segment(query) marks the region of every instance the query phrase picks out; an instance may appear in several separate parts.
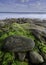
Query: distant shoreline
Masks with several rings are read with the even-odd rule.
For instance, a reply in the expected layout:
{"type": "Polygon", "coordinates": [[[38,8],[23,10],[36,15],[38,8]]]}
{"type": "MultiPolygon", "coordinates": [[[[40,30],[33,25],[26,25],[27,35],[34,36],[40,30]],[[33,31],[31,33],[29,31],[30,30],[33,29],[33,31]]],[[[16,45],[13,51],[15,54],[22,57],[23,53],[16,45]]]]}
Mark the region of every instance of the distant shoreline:
{"type": "Polygon", "coordinates": [[[10,13],[21,14],[46,14],[46,12],[0,12],[1,13],[10,13]]]}

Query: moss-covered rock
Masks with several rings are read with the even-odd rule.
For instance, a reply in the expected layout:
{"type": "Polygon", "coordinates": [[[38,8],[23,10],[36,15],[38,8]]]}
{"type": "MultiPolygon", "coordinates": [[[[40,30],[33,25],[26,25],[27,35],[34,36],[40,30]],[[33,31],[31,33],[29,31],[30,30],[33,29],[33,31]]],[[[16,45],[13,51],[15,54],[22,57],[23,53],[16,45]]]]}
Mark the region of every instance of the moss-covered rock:
{"type": "MultiPolygon", "coordinates": [[[[31,39],[34,40],[35,43],[35,46],[33,50],[36,51],[39,53],[43,56],[41,53],[45,53],[45,55],[46,55],[46,44],[45,44],[46,43],[46,36],[45,35],[46,35],[46,32],[45,32],[46,30],[45,30],[45,27],[43,25],[41,26],[41,24],[39,25],[37,24],[37,25],[33,25],[36,24],[36,22],[34,23],[31,22],[31,21],[35,21],[30,19],[30,20],[27,20],[30,21],[30,23],[29,23],[28,22],[26,23],[27,19],[19,19],[18,20],[16,19],[16,20],[15,19],[7,19],[2,21],[2,22],[0,22],[0,65],[2,64],[2,65],[10,65],[11,64],[11,65],[18,65],[19,64],[19,65],[28,65],[28,63],[27,62],[20,62],[20,61],[14,59],[14,54],[11,53],[10,52],[4,52],[4,51],[2,51],[2,48],[4,44],[4,41],[8,37],[12,35],[19,35],[19,36],[24,36],[24,37],[27,37],[31,39]],[[41,38],[43,38],[43,39],[41,39],[41,41],[40,41],[35,37],[35,35],[32,34],[32,29],[40,30],[41,31],[41,34],[40,34],[41,35],[39,39],[41,38]],[[21,22],[19,23],[19,22],[21,22]],[[23,22],[25,22],[23,23],[23,22]],[[44,40],[43,39],[44,39],[44,40]]],[[[35,31],[34,31],[35,32],[35,31]]],[[[45,56],[46,57],[46,56],[45,56]]],[[[44,58],[44,57],[43,57],[44,58]]],[[[46,60],[46,59],[45,60],[46,60]]]]}

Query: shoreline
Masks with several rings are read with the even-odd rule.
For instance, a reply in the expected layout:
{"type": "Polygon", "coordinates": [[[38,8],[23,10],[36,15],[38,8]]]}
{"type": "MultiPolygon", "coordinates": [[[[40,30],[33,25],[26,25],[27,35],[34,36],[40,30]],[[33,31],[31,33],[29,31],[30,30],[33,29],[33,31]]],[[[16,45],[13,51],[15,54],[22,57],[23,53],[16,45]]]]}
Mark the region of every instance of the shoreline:
{"type": "Polygon", "coordinates": [[[46,20],[46,14],[20,14],[8,13],[0,13],[0,20],[4,19],[17,18],[28,18],[35,19],[39,19],[44,20],[42,19],[46,20]]]}

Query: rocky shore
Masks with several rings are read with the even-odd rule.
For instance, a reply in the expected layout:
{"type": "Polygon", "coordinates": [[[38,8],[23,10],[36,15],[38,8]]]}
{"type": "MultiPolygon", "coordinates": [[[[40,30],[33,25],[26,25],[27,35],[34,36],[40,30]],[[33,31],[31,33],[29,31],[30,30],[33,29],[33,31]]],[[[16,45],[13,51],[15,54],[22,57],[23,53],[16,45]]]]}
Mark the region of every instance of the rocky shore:
{"type": "Polygon", "coordinates": [[[0,65],[46,65],[46,20],[35,19],[23,18],[19,18],[17,19],[14,18],[10,19],[0,20],[0,65]]]}

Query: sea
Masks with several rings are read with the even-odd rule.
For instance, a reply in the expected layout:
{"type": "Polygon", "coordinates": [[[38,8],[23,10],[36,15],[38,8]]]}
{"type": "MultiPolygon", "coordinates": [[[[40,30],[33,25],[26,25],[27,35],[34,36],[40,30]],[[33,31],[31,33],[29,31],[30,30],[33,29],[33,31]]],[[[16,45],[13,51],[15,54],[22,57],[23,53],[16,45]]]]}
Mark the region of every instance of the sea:
{"type": "Polygon", "coordinates": [[[32,18],[33,20],[33,18],[46,19],[46,12],[0,12],[0,20],[4,19],[8,18],[6,19],[11,18],[32,18]]]}

